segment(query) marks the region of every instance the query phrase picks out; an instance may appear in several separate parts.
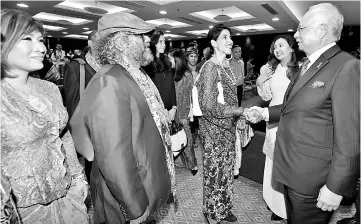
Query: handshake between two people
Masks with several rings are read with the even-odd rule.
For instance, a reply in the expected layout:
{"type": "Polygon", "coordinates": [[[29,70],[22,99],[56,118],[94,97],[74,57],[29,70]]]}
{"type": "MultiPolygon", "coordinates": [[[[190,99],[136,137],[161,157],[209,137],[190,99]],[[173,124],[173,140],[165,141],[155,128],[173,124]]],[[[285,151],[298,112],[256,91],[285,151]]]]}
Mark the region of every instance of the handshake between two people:
{"type": "Polygon", "coordinates": [[[252,123],[257,123],[261,121],[261,120],[265,120],[268,121],[268,110],[267,108],[263,108],[256,106],[254,106],[250,108],[245,108],[244,111],[243,115],[245,116],[246,120],[252,123]]]}

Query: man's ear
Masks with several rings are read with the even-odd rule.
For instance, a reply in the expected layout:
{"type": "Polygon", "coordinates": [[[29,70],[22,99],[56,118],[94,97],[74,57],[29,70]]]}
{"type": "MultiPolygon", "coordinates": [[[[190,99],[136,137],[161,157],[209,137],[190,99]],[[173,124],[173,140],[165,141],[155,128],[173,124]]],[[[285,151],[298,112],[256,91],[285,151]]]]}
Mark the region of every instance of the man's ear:
{"type": "Polygon", "coordinates": [[[320,30],[319,38],[322,39],[327,35],[329,31],[329,27],[325,24],[321,24],[319,28],[320,30]]]}

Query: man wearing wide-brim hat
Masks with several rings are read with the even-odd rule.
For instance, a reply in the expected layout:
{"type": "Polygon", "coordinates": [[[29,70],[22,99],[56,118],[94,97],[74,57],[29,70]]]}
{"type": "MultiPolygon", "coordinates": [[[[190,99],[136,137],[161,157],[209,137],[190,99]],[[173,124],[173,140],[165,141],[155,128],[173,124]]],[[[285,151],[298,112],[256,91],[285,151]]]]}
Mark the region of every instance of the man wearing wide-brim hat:
{"type": "Polygon", "coordinates": [[[80,102],[70,122],[71,129],[77,151],[89,160],[93,160],[90,187],[95,210],[93,219],[95,224],[104,223],[114,224],[127,223],[141,223],[158,208],[166,202],[175,189],[174,164],[170,142],[168,113],[165,109],[158,91],[149,77],[139,68],[153,61],[153,57],[148,47],[146,34],[153,31],[154,27],[135,16],[128,13],[120,12],[103,16],[98,23],[98,29],[101,39],[98,45],[97,57],[102,66],[101,70],[90,81],[80,102]]]}

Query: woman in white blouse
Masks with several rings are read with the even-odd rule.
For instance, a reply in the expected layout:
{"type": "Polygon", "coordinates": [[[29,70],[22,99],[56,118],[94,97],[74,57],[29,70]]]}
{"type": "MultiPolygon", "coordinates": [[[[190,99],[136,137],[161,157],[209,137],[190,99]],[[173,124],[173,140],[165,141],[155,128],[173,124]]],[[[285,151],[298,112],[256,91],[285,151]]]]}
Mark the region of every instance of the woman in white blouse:
{"type": "MultiPolygon", "coordinates": [[[[257,80],[257,89],[261,98],[266,101],[270,101],[269,106],[282,104],[284,96],[292,76],[297,74],[299,67],[299,51],[295,39],[289,35],[279,35],[274,39],[270,49],[270,53],[267,63],[260,68],[260,75],[257,80]]],[[[286,213],[286,209],[283,192],[283,186],[272,178],[273,156],[278,125],[278,123],[274,123],[272,124],[267,124],[266,131],[266,137],[263,148],[263,151],[266,156],[263,185],[263,196],[268,206],[273,211],[271,218],[274,221],[283,219],[287,219],[286,213]]]]}

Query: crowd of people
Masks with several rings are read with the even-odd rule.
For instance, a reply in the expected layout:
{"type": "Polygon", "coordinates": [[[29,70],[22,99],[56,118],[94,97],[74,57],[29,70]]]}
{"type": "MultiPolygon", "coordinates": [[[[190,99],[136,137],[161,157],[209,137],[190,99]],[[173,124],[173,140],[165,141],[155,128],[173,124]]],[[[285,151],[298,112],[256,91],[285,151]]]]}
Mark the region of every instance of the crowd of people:
{"type": "MultiPolygon", "coordinates": [[[[179,156],[182,162],[192,175],[196,175],[201,162],[203,169],[203,214],[210,223],[236,222],[237,218],[232,211],[234,168],[240,156],[236,146],[239,142],[249,142],[251,137],[244,133],[252,123],[267,121],[266,135],[263,151],[266,156],[263,185],[263,197],[272,214],[271,220],[287,219],[288,224],[327,224],[344,197],[355,197],[359,192],[356,187],[360,174],[360,61],[340,49],[337,44],[343,27],[343,17],[338,8],[329,2],[311,6],[302,18],[294,37],[280,34],[272,42],[267,63],[262,67],[256,83],[259,96],[270,104],[265,108],[254,106],[247,108],[242,107],[243,86],[245,82],[245,71],[251,75],[254,66],[251,59],[246,65],[241,59],[242,47],[233,44],[230,28],[220,23],[208,31],[209,46],[205,48],[201,60],[196,40],[183,49],[166,50],[164,33],[131,13],[120,12],[105,15],[99,19],[97,29],[89,35],[87,52],[64,63],[64,85],[63,96],[54,83],[30,76],[31,73],[44,69],[47,50],[44,44],[44,29],[42,23],[22,11],[1,9],[1,187],[1,223],[81,224],[89,222],[87,210],[90,205],[94,207],[93,221],[97,224],[155,223],[152,214],[165,203],[174,203],[178,198],[174,163],[177,158],[173,155],[170,128],[175,121],[184,127],[188,143],[179,156]],[[197,140],[203,153],[202,161],[197,160],[195,153],[197,140]],[[90,192],[90,203],[86,203],[90,192]],[[301,57],[303,51],[307,58],[301,57]]],[[[54,62],[62,60],[67,56],[59,44],[56,51],[48,56],[54,62]]],[[[342,223],[359,223],[359,196],[356,215],[342,223]]]]}

